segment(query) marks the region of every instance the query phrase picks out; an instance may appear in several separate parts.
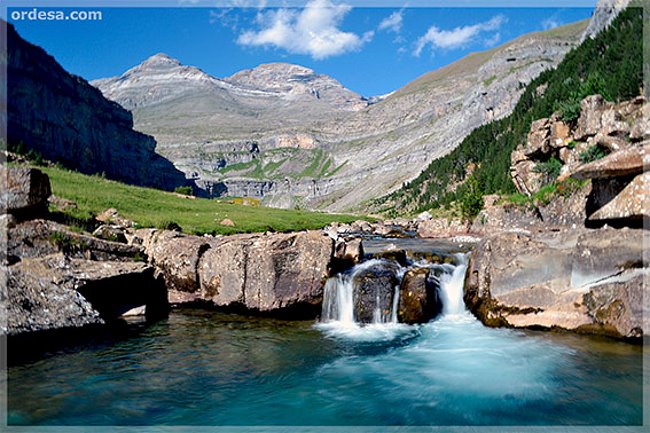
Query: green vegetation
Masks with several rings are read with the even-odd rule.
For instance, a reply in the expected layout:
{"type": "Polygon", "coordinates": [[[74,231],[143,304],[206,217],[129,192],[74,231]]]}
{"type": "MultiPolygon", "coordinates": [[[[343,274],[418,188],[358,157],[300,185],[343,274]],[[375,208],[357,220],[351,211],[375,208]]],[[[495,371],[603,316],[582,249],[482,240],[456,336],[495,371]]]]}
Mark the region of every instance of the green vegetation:
{"type": "Polygon", "coordinates": [[[483,198],[477,181],[473,176],[470,176],[464,184],[459,189],[459,197],[461,212],[464,219],[470,221],[479,214],[484,204],[483,198]]]}
{"type": "Polygon", "coordinates": [[[488,87],[491,84],[497,79],[497,76],[495,75],[493,75],[487,79],[483,81],[484,86],[488,87]]]}
{"type": "Polygon", "coordinates": [[[546,185],[530,197],[520,193],[517,193],[503,197],[502,201],[505,202],[524,207],[530,207],[547,205],[553,199],[557,197],[567,197],[587,185],[591,181],[587,180],[578,180],[571,178],[569,178],[561,182],[553,182],[546,185]]]}
{"type": "Polygon", "coordinates": [[[64,233],[55,231],[51,234],[49,238],[50,242],[54,245],[61,251],[67,252],[84,251],[87,246],[86,244],[73,238],[68,235],[64,233]]]}
{"type": "Polygon", "coordinates": [[[191,186],[180,186],[175,188],[174,192],[179,194],[186,195],[193,195],[193,192],[191,186]]]}
{"type": "Polygon", "coordinates": [[[478,128],[468,135],[458,147],[444,157],[435,160],[414,180],[392,194],[375,201],[374,206],[381,212],[413,213],[428,209],[447,206],[461,198],[461,186],[466,179],[468,166],[472,165],[476,167],[472,174],[477,183],[481,194],[512,194],[516,192],[509,173],[511,152],[520,144],[525,143],[532,121],[549,116],[560,110],[565,119],[574,121],[579,101],[590,94],[599,93],[609,100],[620,100],[629,99],[639,94],[643,79],[642,45],[643,23],[643,9],[629,7],[618,16],[609,27],[594,39],[588,39],[577,48],[568,53],[556,69],[543,72],[526,87],[519,101],[511,115],[478,128]]]}
{"type": "MultiPolygon", "coordinates": [[[[289,231],[321,228],[334,221],[349,223],[361,218],[353,215],[342,215],[292,210],[277,209],[241,204],[251,199],[231,200],[231,203],[219,200],[180,197],[176,194],[153,189],[132,186],[94,176],[89,176],[55,167],[42,167],[50,178],[53,194],[75,202],[77,207],[60,211],[68,221],[87,221],[108,208],[116,208],[124,218],[131,219],[141,227],[154,227],[181,230],[185,233],[196,234],[227,234],[270,231],[285,232],[289,231]],[[230,219],[235,223],[235,227],[220,226],[220,222],[226,218],[230,219]]],[[[66,239],[54,239],[53,241],[66,245],[66,239]]]]}
{"type": "Polygon", "coordinates": [[[580,153],[579,157],[582,163],[588,163],[603,158],[606,154],[604,150],[597,145],[593,145],[586,150],[580,153]]]}
{"type": "Polygon", "coordinates": [[[540,162],[534,167],[534,171],[544,175],[544,184],[547,184],[555,180],[560,174],[561,169],[563,164],[560,160],[554,157],[550,157],[547,161],[540,162]]]}

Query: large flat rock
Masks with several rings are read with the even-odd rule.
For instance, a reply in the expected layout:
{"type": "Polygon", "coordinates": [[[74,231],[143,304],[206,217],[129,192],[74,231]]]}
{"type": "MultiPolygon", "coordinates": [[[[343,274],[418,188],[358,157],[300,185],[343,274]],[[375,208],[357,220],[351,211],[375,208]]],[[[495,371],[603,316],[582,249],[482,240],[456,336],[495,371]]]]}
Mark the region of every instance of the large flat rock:
{"type": "Polygon", "coordinates": [[[650,274],[643,258],[644,237],[648,236],[647,231],[628,229],[617,230],[609,228],[597,230],[568,230],[535,234],[501,233],[485,238],[477,247],[470,260],[464,298],[470,310],[486,324],[492,326],[557,328],[622,337],[639,337],[650,332],[648,321],[644,323],[643,310],[648,314],[648,300],[643,297],[644,281],[647,285],[650,274]]]}
{"type": "Polygon", "coordinates": [[[152,267],[144,263],[112,262],[104,262],[70,258],[59,253],[39,258],[27,258],[8,268],[7,277],[7,285],[2,297],[6,300],[6,327],[0,331],[11,335],[28,332],[68,328],[73,328],[96,324],[102,324],[135,307],[146,305],[157,308],[164,308],[164,288],[155,282],[152,267]]]}

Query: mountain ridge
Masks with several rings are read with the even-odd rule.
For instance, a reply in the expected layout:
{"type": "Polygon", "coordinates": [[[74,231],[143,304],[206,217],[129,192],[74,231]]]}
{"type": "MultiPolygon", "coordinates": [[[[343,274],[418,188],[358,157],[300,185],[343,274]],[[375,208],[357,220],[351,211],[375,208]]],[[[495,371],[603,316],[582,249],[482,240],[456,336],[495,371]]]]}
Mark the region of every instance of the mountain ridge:
{"type": "Polygon", "coordinates": [[[493,49],[472,54],[443,68],[427,73],[375,103],[343,87],[338,81],[301,66],[283,63],[265,64],[218,80],[220,86],[210,85],[207,92],[180,85],[166,91],[165,84],[150,82],[149,87],[135,86],[118,94],[114,90],[125,83],[118,78],[92,81],[108,97],[126,105],[132,104],[136,128],[157,137],[160,152],[210,193],[251,196],[264,199],[270,204],[282,206],[298,205],[329,210],[353,209],[366,200],[383,195],[418,175],[429,161],[450,151],[471,130],[489,121],[507,115],[514,107],[523,86],[544,70],[555,66],[568,50],[577,44],[587,24],[587,20],[549,31],[524,35],[493,49]],[[169,95],[157,104],[132,103],[152,92],[169,95]],[[222,83],[234,86],[238,91],[226,90],[222,83]]]}

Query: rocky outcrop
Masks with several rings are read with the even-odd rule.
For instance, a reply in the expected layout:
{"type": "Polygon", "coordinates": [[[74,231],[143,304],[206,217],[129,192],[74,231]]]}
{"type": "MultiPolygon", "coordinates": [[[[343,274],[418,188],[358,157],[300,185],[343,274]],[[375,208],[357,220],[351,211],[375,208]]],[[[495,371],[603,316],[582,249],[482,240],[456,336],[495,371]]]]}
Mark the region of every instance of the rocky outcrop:
{"type": "Polygon", "coordinates": [[[3,187],[0,192],[0,209],[5,213],[11,214],[15,216],[26,217],[42,215],[46,213],[47,209],[47,202],[48,198],[51,194],[50,185],[48,176],[39,170],[27,167],[7,167],[4,165],[0,165],[0,181],[3,187]]]}
{"type": "Polygon", "coordinates": [[[511,155],[511,173],[513,181],[520,192],[530,196],[538,192],[542,186],[553,182],[557,183],[555,196],[547,203],[538,203],[539,216],[547,223],[582,226],[597,227],[607,224],[618,226],[640,227],[648,217],[647,189],[644,172],[649,165],[650,129],[647,118],[650,107],[642,97],[618,103],[606,102],[601,95],[592,95],[581,101],[580,115],[575,123],[567,124],[556,115],[533,122],[526,145],[518,147],[511,155]]]}
{"type": "Polygon", "coordinates": [[[70,258],[61,253],[36,258],[27,258],[8,268],[6,292],[2,294],[6,302],[6,323],[6,328],[0,332],[11,335],[29,332],[102,324],[113,319],[135,307],[146,305],[148,315],[164,313],[167,304],[163,285],[154,283],[152,267],[143,263],[102,262],[70,258]]]}
{"type": "Polygon", "coordinates": [[[464,296],[467,306],[485,325],[518,327],[555,328],[627,338],[637,338],[650,332],[647,314],[650,310],[650,300],[643,296],[644,287],[650,277],[649,265],[643,261],[643,245],[646,231],[627,229],[617,230],[609,228],[598,230],[569,230],[536,234],[504,233],[485,238],[478,246],[470,259],[464,296]]]}
{"type": "Polygon", "coordinates": [[[289,317],[298,316],[314,317],[318,314],[323,294],[323,284],[336,253],[334,240],[320,231],[312,231],[283,234],[261,234],[239,235],[217,238],[207,238],[195,236],[185,236],[176,232],[145,229],[136,231],[136,236],[141,240],[147,254],[168,288],[170,304],[181,304],[201,302],[212,306],[266,313],[289,317]]]}
{"type": "MultiPolygon", "coordinates": [[[[579,170],[586,170],[582,166],[600,154],[609,154],[624,150],[650,138],[650,126],[647,120],[650,108],[643,97],[619,103],[606,102],[601,95],[592,95],[581,101],[580,115],[575,124],[567,124],[556,115],[533,122],[525,145],[521,145],[511,154],[511,174],[514,184],[520,192],[529,196],[535,193],[545,184],[555,181],[559,174],[559,180],[563,180],[579,170]],[[555,162],[558,172],[553,172],[550,162],[555,162]]],[[[617,176],[625,175],[625,164],[636,166],[632,170],[639,170],[638,156],[633,153],[620,154],[616,158],[631,159],[617,161],[617,176]]],[[[586,173],[573,177],[585,179],[594,177],[586,173]]],[[[608,175],[602,173],[607,177],[614,177],[612,172],[608,175]]],[[[598,165],[590,166],[599,171],[598,165]]]]}
{"type": "Polygon", "coordinates": [[[33,149],[48,159],[88,174],[103,173],[109,178],[133,184],[169,189],[186,183],[184,174],[176,169],[172,163],[155,153],[156,143],[152,137],[133,130],[132,115],[116,103],[105,99],[100,92],[81,78],[69,74],[50,56],[42,49],[27,42],[20,37],[11,24],[6,24],[7,34],[7,136],[9,145],[26,150],[33,149]]]}
{"type": "Polygon", "coordinates": [[[9,188],[3,191],[2,200],[9,205],[7,210],[20,212],[22,220],[10,220],[11,214],[4,214],[1,219],[4,225],[0,230],[0,244],[7,247],[2,252],[2,265],[6,270],[6,284],[0,285],[0,333],[14,335],[31,332],[80,327],[107,323],[138,306],[150,319],[165,313],[168,305],[165,288],[154,276],[154,268],[142,262],[144,251],[142,247],[99,239],[88,234],[78,233],[61,224],[43,219],[27,219],[35,214],[26,210],[41,209],[39,216],[48,216],[46,212],[50,187],[48,177],[34,168],[12,167],[3,171],[9,188]]]}
{"type": "Polygon", "coordinates": [[[7,230],[7,258],[9,265],[26,258],[36,258],[60,252],[64,253],[70,257],[93,260],[131,262],[138,258],[144,259],[144,251],[142,247],[135,245],[130,245],[98,238],[90,235],[73,231],[66,226],[55,222],[42,219],[36,219],[17,224],[7,230]]]}
{"type": "Polygon", "coordinates": [[[593,39],[594,37],[608,26],[620,12],[626,8],[630,2],[630,0],[599,0],[596,5],[592,18],[582,37],[583,40],[589,38],[593,39]]]}

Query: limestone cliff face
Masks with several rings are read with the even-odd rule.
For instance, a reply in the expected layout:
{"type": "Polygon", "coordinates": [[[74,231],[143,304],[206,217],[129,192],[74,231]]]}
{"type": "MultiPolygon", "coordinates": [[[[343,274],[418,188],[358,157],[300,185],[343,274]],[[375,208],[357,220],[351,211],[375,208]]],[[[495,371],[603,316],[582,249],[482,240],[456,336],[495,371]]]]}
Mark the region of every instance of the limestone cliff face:
{"type": "Polygon", "coordinates": [[[627,7],[631,0],[599,0],[594,11],[592,18],[588,26],[583,35],[583,40],[587,38],[593,38],[600,32],[605,29],[620,12],[627,7]]]}
{"type": "Polygon", "coordinates": [[[50,56],[42,49],[23,40],[12,25],[7,25],[7,117],[8,141],[14,144],[23,143],[27,149],[34,149],[48,159],[60,162],[66,166],[88,174],[103,173],[109,178],[139,185],[170,189],[186,183],[185,176],[170,162],[155,152],[156,142],[152,137],[133,130],[132,114],[116,103],[105,99],[101,93],[81,78],[68,73],[50,56]]]}

